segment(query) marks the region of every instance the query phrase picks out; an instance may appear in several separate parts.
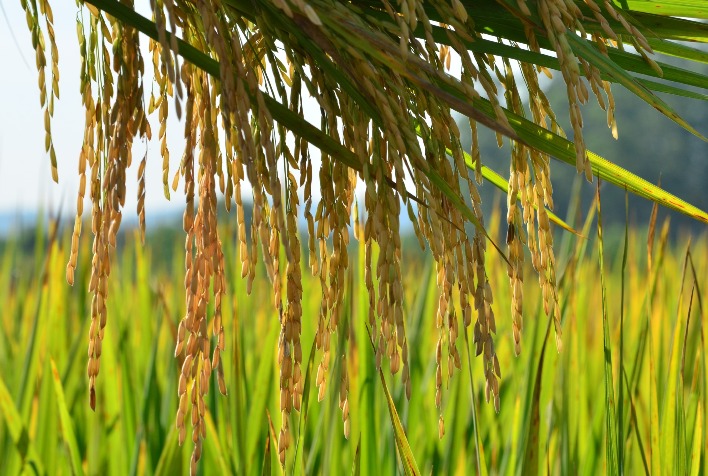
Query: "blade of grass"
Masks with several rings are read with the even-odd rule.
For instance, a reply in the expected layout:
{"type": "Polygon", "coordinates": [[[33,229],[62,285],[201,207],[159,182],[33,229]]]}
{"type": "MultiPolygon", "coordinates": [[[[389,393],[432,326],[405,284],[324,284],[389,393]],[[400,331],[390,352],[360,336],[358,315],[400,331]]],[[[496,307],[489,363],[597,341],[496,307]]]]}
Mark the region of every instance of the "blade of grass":
{"type": "Polygon", "coordinates": [[[357,444],[352,470],[352,476],[360,476],[361,472],[361,439],[357,444]]]}
{"type": "Polygon", "coordinates": [[[64,442],[69,452],[72,469],[74,474],[80,476],[84,474],[80,455],[72,421],[66,402],[61,378],[55,364],[54,360],[50,357],[50,363],[59,414],[62,428],[62,434],[64,442]]]}
{"type": "Polygon", "coordinates": [[[155,476],[168,476],[178,474],[182,474],[182,453],[181,449],[178,445],[178,436],[177,431],[174,425],[171,425],[171,428],[162,451],[155,470],[155,476]]]}
{"type": "Polygon", "coordinates": [[[683,383],[680,378],[681,356],[681,336],[682,332],[681,319],[683,304],[683,293],[688,261],[689,245],[684,262],[678,299],[678,306],[675,323],[673,327],[668,374],[666,382],[666,392],[663,399],[661,429],[661,454],[663,474],[674,474],[681,463],[677,457],[678,450],[677,446],[680,432],[679,410],[683,411],[682,387],[683,383]]]}
{"type": "Polygon", "coordinates": [[[271,441],[270,432],[267,432],[264,455],[262,465],[261,476],[269,476],[272,474],[271,453],[271,441]]]}
{"type": "Polygon", "coordinates": [[[657,375],[655,359],[653,329],[651,321],[651,313],[647,313],[647,318],[649,333],[649,361],[650,365],[649,374],[650,400],[650,427],[651,443],[650,447],[651,453],[651,474],[661,475],[663,470],[662,459],[663,438],[660,441],[661,429],[659,422],[659,402],[657,388],[657,375]]]}
{"type": "Polygon", "coordinates": [[[700,133],[683,119],[665,102],[640,84],[622,68],[610,59],[602,54],[593,46],[589,46],[587,42],[582,40],[576,34],[568,34],[566,37],[577,55],[582,57],[603,72],[613,77],[621,84],[630,91],[688,131],[705,141],[708,141],[708,139],[700,133]]]}
{"type": "Polygon", "coordinates": [[[272,377],[274,370],[274,356],[270,349],[274,349],[275,342],[277,338],[279,326],[272,325],[261,348],[266,350],[261,353],[255,382],[249,404],[248,423],[249,433],[246,448],[249,455],[251,463],[249,467],[256,464],[257,456],[255,452],[257,448],[257,440],[262,436],[262,431],[256,430],[261,427],[258,422],[261,421],[266,411],[268,398],[267,398],[272,388],[272,377]]]}
{"type": "Polygon", "coordinates": [[[11,437],[20,456],[24,463],[32,468],[35,474],[46,474],[42,463],[37,454],[29,437],[29,433],[21,418],[18,410],[15,405],[1,374],[0,375],[0,412],[3,416],[11,437]]]}
{"type": "Polygon", "coordinates": [[[133,448],[133,453],[131,458],[130,475],[133,476],[137,474],[138,465],[140,453],[140,442],[145,434],[145,429],[149,427],[148,414],[150,406],[150,401],[151,391],[154,385],[155,379],[156,358],[159,345],[160,332],[163,314],[157,310],[158,318],[155,333],[150,349],[150,354],[148,367],[145,378],[141,405],[140,420],[135,439],[135,444],[133,448]]]}
{"type": "MultiPolygon", "coordinates": [[[[379,368],[379,375],[387,402],[389,411],[390,419],[393,427],[396,445],[403,468],[406,476],[417,476],[421,475],[420,471],[418,467],[399,417],[394,403],[387,386],[384,376],[383,371],[379,368]]],[[[370,332],[367,327],[368,336],[372,351],[375,353],[375,346],[370,332]]]]}
{"type": "Polygon", "coordinates": [[[470,384],[471,393],[470,394],[471,408],[472,422],[474,437],[474,441],[476,473],[481,476],[486,476],[487,472],[486,465],[482,465],[483,452],[481,446],[478,425],[478,416],[476,404],[476,398],[474,388],[474,379],[472,373],[472,364],[470,346],[468,335],[467,327],[464,328],[465,343],[470,384]]]}
{"type": "Polygon", "coordinates": [[[316,342],[313,338],[313,343],[311,347],[306,369],[304,382],[300,415],[298,427],[298,434],[295,447],[295,452],[293,469],[294,474],[298,474],[302,467],[303,452],[300,451],[300,445],[307,427],[307,418],[309,406],[312,369],[314,364],[314,358],[316,351],[316,342]]]}
{"type": "MultiPolygon", "coordinates": [[[[205,453],[205,457],[213,460],[215,463],[213,471],[219,474],[229,474],[230,472],[227,464],[224,450],[217,437],[217,429],[210,411],[205,411],[205,418],[208,437],[204,439],[205,453]]],[[[205,461],[200,464],[205,465],[205,461]]]]}
{"type": "Polygon", "coordinates": [[[602,303],[603,346],[604,352],[604,373],[605,395],[605,425],[606,469],[608,475],[620,475],[622,470],[618,462],[617,428],[614,395],[614,382],[612,372],[612,361],[610,341],[609,321],[607,303],[607,292],[604,269],[604,257],[603,234],[600,187],[600,180],[598,180],[596,188],[598,242],[598,250],[602,303]]]}
{"type": "MultiPolygon", "coordinates": [[[[620,375],[624,375],[624,331],[625,309],[626,272],[629,236],[629,211],[628,194],[625,190],[625,227],[623,251],[622,257],[621,278],[620,326],[620,333],[619,366],[620,375]]],[[[621,383],[621,376],[618,388],[618,416],[617,420],[618,428],[617,432],[618,452],[618,470],[619,474],[624,474],[624,430],[623,426],[624,422],[624,387],[621,383]]]]}
{"type": "Polygon", "coordinates": [[[543,343],[540,352],[531,396],[529,412],[529,420],[525,442],[524,457],[522,465],[522,471],[524,475],[534,476],[538,474],[541,459],[540,454],[540,405],[543,376],[543,370],[545,359],[545,353],[546,347],[550,334],[552,319],[549,319],[543,339],[543,343]]]}
{"type": "Polygon", "coordinates": [[[65,454],[64,448],[57,444],[57,437],[60,433],[60,420],[57,406],[55,402],[56,399],[52,381],[53,379],[50,367],[49,362],[45,359],[43,372],[39,383],[38,398],[38,404],[36,416],[37,420],[41,422],[41,430],[35,434],[33,444],[41,458],[45,467],[54,471],[59,467],[60,461],[65,454]]]}
{"type": "MultiPolygon", "coordinates": [[[[702,407],[699,401],[699,406],[701,406],[704,412],[708,405],[708,394],[706,384],[708,380],[708,370],[706,362],[706,355],[708,352],[708,348],[706,348],[705,329],[704,324],[706,321],[705,309],[703,305],[701,288],[699,282],[693,257],[689,249],[688,258],[692,270],[694,286],[696,290],[700,328],[700,334],[699,349],[701,368],[701,387],[699,391],[702,398],[702,407]]],[[[702,456],[700,466],[701,474],[705,474],[708,463],[708,458],[702,456]]],[[[704,430],[703,438],[705,441],[706,437],[704,430]]],[[[704,440],[704,448],[706,443],[704,440]]]]}
{"type": "Polygon", "coordinates": [[[630,410],[630,425],[628,429],[628,434],[627,438],[629,438],[629,434],[634,428],[634,433],[636,436],[637,444],[640,454],[645,472],[647,476],[651,474],[642,439],[641,430],[638,426],[636,410],[632,396],[630,383],[626,371],[622,371],[623,379],[627,392],[630,410]]]}
{"type": "Polygon", "coordinates": [[[701,460],[706,457],[702,450],[703,442],[703,433],[704,429],[703,424],[703,417],[702,406],[699,401],[697,408],[694,429],[695,427],[695,431],[690,459],[690,476],[696,476],[700,474],[701,464],[701,460]]]}
{"type": "MultiPolygon", "coordinates": [[[[695,287],[692,287],[689,302],[681,354],[681,362],[680,366],[677,393],[677,406],[676,413],[678,437],[675,446],[677,474],[686,474],[689,468],[687,459],[688,455],[687,451],[688,447],[688,442],[686,432],[687,427],[684,395],[685,367],[686,349],[687,345],[691,314],[695,287]]],[[[690,255],[690,244],[686,256],[686,269],[688,265],[688,259],[690,255]]]]}
{"type": "Polygon", "coordinates": [[[670,16],[696,18],[708,19],[708,9],[704,0],[623,0],[623,7],[633,11],[670,16]]]}

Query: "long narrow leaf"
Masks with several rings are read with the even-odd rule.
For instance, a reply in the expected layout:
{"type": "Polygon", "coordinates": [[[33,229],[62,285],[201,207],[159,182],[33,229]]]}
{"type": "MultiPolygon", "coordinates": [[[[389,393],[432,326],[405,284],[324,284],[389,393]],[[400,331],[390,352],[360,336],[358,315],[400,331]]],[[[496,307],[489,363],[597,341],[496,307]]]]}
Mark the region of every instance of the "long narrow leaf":
{"type": "MultiPolygon", "coordinates": [[[[380,368],[378,372],[380,378],[388,406],[390,419],[393,427],[396,445],[406,476],[420,476],[421,474],[411,449],[404,429],[401,422],[393,400],[387,386],[383,372],[380,368]]],[[[369,340],[374,351],[375,349],[374,343],[369,333],[369,340]]]]}
{"type": "Polygon", "coordinates": [[[605,408],[605,430],[606,462],[607,474],[614,475],[622,474],[619,466],[617,442],[617,427],[615,411],[614,390],[614,381],[612,371],[612,361],[610,345],[610,335],[608,318],[607,289],[604,270],[604,252],[600,188],[600,184],[598,180],[596,196],[598,215],[597,227],[598,231],[598,251],[602,300],[602,315],[604,362],[605,408]]]}
{"type": "Polygon", "coordinates": [[[551,327],[551,320],[549,320],[538,361],[531,399],[530,406],[531,404],[529,419],[528,432],[526,436],[526,446],[524,454],[523,467],[523,473],[530,476],[534,476],[538,474],[539,464],[541,460],[539,439],[540,435],[540,400],[545,352],[551,327]]]}
{"type": "Polygon", "coordinates": [[[630,10],[660,15],[708,19],[708,7],[704,0],[622,0],[622,4],[630,10]]]}
{"type": "Polygon", "coordinates": [[[72,469],[75,475],[84,475],[80,456],[71,416],[67,407],[61,378],[53,359],[50,358],[51,369],[56,397],[56,401],[59,411],[62,428],[62,432],[63,438],[69,452],[72,469]]]}
{"type": "Polygon", "coordinates": [[[677,114],[671,107],[640,84],[622,68],[607,57],[603,55],[594,47],[588,46],[586,42],[580,39],[577,35],[570,34],[565,37],[567,37],[575,53],[588,61],[601,71],[611,76],[633,93],[675,122],[690,132],[703,140],[708,141],[708,139],[700,133],[677,114]]]}
{"type": "MultiPolygon", "coordinates": [[[[594,174],[606,181],[627,189],[633,193],[660,203],[708,224],[708,214],[649,183],[595,154],[588,152],[594,174]]],[[[263,95],[266,105],[275,119],[288,129],[295,130],[306,140],[354,170],[361,170],[355,154],[312,125],[268,95],[263,95]]],[[[508,119],[520,139],[531,146],[548,153],[552,156],[575,166],[574,145],[566,139],[562,138],[511,112],[505,111],[508,119]]],[[[114,0],[89,0],[90,3],[119,18],[153,39],[158,39],[157,29],[154,23],[114,0]]],[[[188,61],[199,67],[214,77],[219,77],[219,64],[182,40],[178,40],[178,53],[188,61]]],[[[428,177],[436,186],[440,186],[454,205],[476,226],[481,226],[472,213],[456,195],[452,193],[446,183],[433,174],[428,177]]],[[[474,110],[482,112],[489,117],[495,117],[493,109],[487,100],[480,98],[472,101],[474,110]]],[[[504,256],[499,247],[492,242],[499,252],[504,256]]]]}
{"type": "Polygon", "coordinates": [[[1,374],[0,375],[0,414],[3,416],[13,442],[22,459],[39,474],[45,474],[43,466],[29,438],[29,434],[26,428],[7,388],[1,374]]]}

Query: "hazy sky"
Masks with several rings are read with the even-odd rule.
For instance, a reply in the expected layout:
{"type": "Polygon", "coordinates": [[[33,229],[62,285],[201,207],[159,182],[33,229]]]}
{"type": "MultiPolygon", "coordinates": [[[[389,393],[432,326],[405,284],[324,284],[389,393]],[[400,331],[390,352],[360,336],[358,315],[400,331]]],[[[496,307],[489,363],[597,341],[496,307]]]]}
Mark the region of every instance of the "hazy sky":
{"type": "MultiPolygon", "coordinates": [[[[20,2],[2,2],[3,16],[0,20],[0,106],[3,110],[0,114],[0,213],[43,210],[56,210],[61,203],[63,216],[71,216],[75,211],[78,182],[77,160],[83,137],[84,112],[79,93],[80,58],[76,33],[76,21],[80,11],[72,2],[54,2],[54,21],[57,45],[59,50],[60,98],[56,103],[52,126],[52,134],[58,162],[59,184],[52,181],[48,154],[44,150],[43,112],[40,107],[35,55],[20,2]]],[[[169,202],[164,196],[162,190],[162,161],[157,140],[158,122],[155,114],[149,117],[153,132],[153,141],[148,145],[146,212],[149,227],[151,214],[167,210],[182,210],[185,198],[181,192],[182,183],[169,202]]],[[[137,166],[145,151],[144,143],[137,141],[133,153],[133,163],[127,174],[127,194],[124,219],[135,218],[137,186],[136,182],[137,166]]],[[[170,104],[171,116],[167,130],[171,161],[170,182],[178,166],[183,150],[183,127],[177,121],[170,104]]],[[[140,35],[145,61],[145,90],[149,97],[152,79],[152,63],[147,54],[147,37],[140,35]]],[[[319,106],[311,99],[305,105],[305,117],[315,125],[319,125],[319,106]]],[[[148,1],[136,1],[138,11],[149,17],[148,1]]],[[[313,194],[317,200],[319,184],[313,182],[313,194]]],[[[453,64],[453,74],[459,74],[459,64],[453,64]]],[[[311,154],[316,163],[320,157],[314,149],[311,154]]],[[[90,211],[87,189],[85,212],[90,211]]],[[[84,10],[85,19],[90,14],[84,10]]]]}
{"type": "MultiPolygon", "coordinates": [[[[25,15],[18,1],[0,4],[4,10],[0,25],[0,63],[4,66],[0,77],[0,103],[2,110],[0,117],[0,213],[43,210],[55,210],[62,204],[62,216],[71,216],[75,211],[78,182],[77,160],[83,137],[84,111],[79,93],[80,56],[76,34],[76,20],[80,10],[75,6],[64,7],[54,6],[54,17],[57,46],[59,50],[60,98],[56,103],[52,127],[52,134],[58,161],[59,184],[52,181],[48,154],[44,151],[44,137],[43,112],[40,106],[34,50],[31,45],[31,37],[25,22],[25,15]]],[[[146,170],[146,214],[149,228],[151,214],[172,210],[178,211],[184,208],[183,181],[169,201],[163,196],[162,179],[162,160],[157,134],[159,126],[156,113],[149,116],[154,138],[148,145],[148,156],[146,170]]],[[[127,191],[124,220],[134,219],[137,200],[137,166],[145,151],[145,144],[139,140],[134,145],[132,166],[127,171],[127,191]]],[[[171,103],[167,131],[170,154],[170,184],[179,164],[183,150],[183,125],[178,122],[171,103]]],[[[152,79],[152,63],[147,51],[148,39],[141,34],[141,45],[145,61],[145,89],[148,103],[152,79]]],[[[312,123],[319,125],[319,106],[310,98],[304,103],[305,117],[312,123]]],[[[148,1],[138,1],[136,9],[144,15],[150,16],[148,1]]],[[[313,174],[313,198],[317,200],[319,193],[318,176],[313,174]]],[[[316,170],[320,156],[317,150],[310,150],[316,170]]],[[[87,191],[84,208],[85,213],[91,211],[87,191]]],[[[243,184],[244,199],[248,198],[249,184],[243,184]]],[[[90,13],[83,11],[85,18],[90,13]]]]}
{"type": "MultiPolygon", "coordinates": [[[[60,82],[60,100],[56,102],[52,130],[59,170],[59,184],[52,181],[48,154],[44,150],[43,112],[40,107],[35,55],[20,2],[3,2],[3,17],[0,21],[0,61],[3,70],[0,76],[0,182],[0,212],[12,212],[20,210],[55,209],[62,203],[64,216],[74,214],[78,184],[77,159],[83,136],[84,114],[79,93],[79,78],[80,58],[76,33],[76,20],[79,10],[72,2],[54,2],[54,12],[56,39],[59,52],[60,82]]],[[[185,203],[179,189],[168,202],[160,185],[162,174],[158,143],[154,141],[148,146],[146,208],[148,213],[169,208],[180,209],[185,203]]],[[[127,197],[125,206],[126,216],[134,213],[137,202],[137,164],[146,149],[141,141],[135,146],[133,164],[128,171],[127,197]]],[[[168,141],[171,151],[171,172],[175,171],[181,156],[181,126],[175,121],[168,129],[168,141]]],[[[146,59],[146,77],[151,78],[152,63],[146,59]]],[[[157,118],[150,117],[155,137],[157,130],[157,118]]],[[[146,81],[146,93],[150,91],[150,83],[146,81]]],[[[142,38],[145,54],[147,42],[142,38]]]]}

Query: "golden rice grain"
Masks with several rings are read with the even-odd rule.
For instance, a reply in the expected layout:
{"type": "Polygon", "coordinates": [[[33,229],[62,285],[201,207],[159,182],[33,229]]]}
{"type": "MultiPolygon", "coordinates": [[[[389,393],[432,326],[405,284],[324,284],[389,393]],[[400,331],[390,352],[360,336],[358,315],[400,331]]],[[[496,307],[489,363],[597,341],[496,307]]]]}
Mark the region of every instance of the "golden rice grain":
{"type": "MultiPolygon", "coordinates": [[[[87,367],[90,405],[94,408],[105,324],[111,254],[120,227],[135,137],[149,139],[152,131],[146,115],[157,110],[164,194],[169,198],[168,102],[172,99],[178,119],[184,117],[185,148],[171,186],[175,190],[182,179],[186,198],[183,224],[185,235],[185,310],[177,328],[175,354],[181,365],[178,380],[179,405],[175,421],[180,444],[185,441],[189,422],[193,447],[189,470],[194,474],[206,432],[205,413],[211,375],[215,370],[220,393],[227,393],[223,365],[225,342],[222,304],[226,290],[224,257],[217,229],[217,188],[224,194],[228,210],[234,201],[241,273],[251,293],[259,254],[272,284],[272,302],[281,322],[278,349],[281,422],[277,454],[283,464],[292,439],[288,421],[292,410],[300,410],[303,401],[301,242],[297,223],[301,212],[307,224],[307,266],[319,281],[322,295],[314,344],[321,355],[315,380],[320,401],[325,395],[332,361],[340,368],[338,387],[345,436],[351,436],[347,345],[350,327],[341,324],[348,281],[350,227],[364,249],[364,284],[368,293],[368,320],[378,369],[387,363],[390,373],[399,373],[408,399],[412,389],[404,299],[400,215],[404,205],[422,249],[429,246],[434,259],[438,288],[435,404],[440,412],[439,437],[444,435],[443,386],[461,365],[458,337],[471,325],[476,355],[482,355],[486,397],[499,411],[501,371],[494,344],[496,329],[491,282],[485,271],[486,241],[479,189],[483,166],[477,130],[481,118],[470,118],[472,164],[461,151],[459,128],[441,91],[451,90],[473,103],[482,93],[488,97],[498,126],[511,129],[504,110],[526,115],[511,60],[468,50],[468,44],[480,37],[464,1],[438,2],[432,7],[445,24],[429,19],[430,5],[418,0],[383,2],[381,19],[352,15],[348,2],[333,2],[325,12],[322,1],[272,0],[284,19],[314,39],[345,77],[356,77],[356,99],[313,57],[259,14],[247,26],[223,2],[161,0],[152,6],[158,39],[149,43],[156,87],[145,112],[143,88],[144,64],[136,31],[87,4],[91,17],[77,27],[81,57],[81,96],[85,111],[84,138],[79,157],[79,188],[66,280],[74,282],[86,186],[91,203],[92,255],[89,289],[92,295],[87,367]],[[319,171],[310,156],[311,147],[300,132],[274,120],[267,93],[301,119],[305,94],[316,99],[321,109],[320,133],[353,154],[348,162],[323,150],[319,171]],[[219,76],[212,78],[190,63],[177,61],[177,32],[197,17],[200,28],[186,30],[182,37],[219,61],[219,76]],[[243,195],[250,184],[253,214],[250,229],[246,228],[243,195]],[[362,30],[375,47],[371,52],[356,48],[362,30]],[[320,200],[313,214],[313,173],[318,173],[320,200]],[[449,74],[453,53],[460,57],[460,79],[449,74]],[[362,211],[355,201],[355,188],[361,180],[365,188],[362,211]],[[434,28],[444,28],[449,44],[439,45],[433,36],[434,28]],[[468,233],[469,210],[480,227],[468,233]],[[468,196],[471,206],[463,211],[457,203],[468,196]]],[[[538,0],[532,21],[523,23],[529,49],[540,52],[537,34],[546,37],[556,54],[566,86],[578,171],[592,177],[585,148],[581,108],[592,92],[607,113],[608,127],[617,135],[614,98],[599,70],[573,52],[568,34],[592,39],[601,55],[628,37],[648,64],[659,72],[648,41],[609,1],[584,0],[598,27],[586,33],[582,11],[569,0],[538,0]]],[[[546,208],[553,209],[549,156],[512,141],[507,209],[507,246],[514,351],[520,352],[523,327],[523,247],[527,247],[542,290],[544,310],[553,317],[558,348],[561,334],[552,232],[546,208]]],[[[55,181],[57,174],[51,124],[59,77],[52,11],[47,2],[22,2],[35,53],[47,148],[55,181]],[[48,63],[45,37],[51,50],[48,63]]],[[[564,135],[537,78],[547,69],[521,62],[533,123],[564,135]]],[[[139,229],[145,234],[146,154],[137,165],[139,229]]],[[[531,18],[531,4],[517,0],[514,14],[531,18]]]]}

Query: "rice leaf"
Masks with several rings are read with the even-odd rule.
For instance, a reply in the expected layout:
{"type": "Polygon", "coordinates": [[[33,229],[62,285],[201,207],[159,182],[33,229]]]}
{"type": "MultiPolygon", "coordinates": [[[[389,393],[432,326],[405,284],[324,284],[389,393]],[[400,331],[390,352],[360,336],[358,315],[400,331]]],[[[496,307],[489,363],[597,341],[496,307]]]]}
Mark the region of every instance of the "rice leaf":
{"type": "Polygon", "coordinates": [[[535,476],[539,473],[540,455],[541,448],[539,444],[540,428],[540,400],[543,377],[543,369],[546,346],[550,332],[552,319],[549,319],[537,365],[530,405],[529,420],[529,424],[527,429],[526,444],[522,466],[523,475],[535,476]]]}
{"type": "Polygon", "coordinates": [[[614,381],[612,373],[612,360],[610,344],[610,335],[608,317],[606,280],[604,269],[604,253],[600,187],[599,179],[596,188],[596,200],[598,215],[597,227],[598,231],[598,260],[601,286],[602,302],[602,315],[604,362],[605,406],[605,431],[606,465],[607,474],[614,475],[620,475],[622,470],[619,465],[618,456],[617,426],[614,393],[614,381]]]}
{"type": "MultiPolygon", "coordinates": [[[[404,471],[405,476],[421,476],[420,470],[419,470],[414,456],[412,452],[404,429],[402,425],[396,409],[395,404],[388,389],[383,372],[380,368],[378,372],[380,378],[388,406],[390,419],[393,428],[396,446],[404,471]]],[[[369,341],[373,352],[375,352],[375,345],[369,332],[369,341]]]]}
{"type": "Polygon", "coordinates": [[[352,470],[352,476],[360,476],[361,472],[361,439],[357,444],[352,470]]]}
{"type": "Polygon", "coordinates": [[[178,443],[178,434],[175,425],[172,424],[155,469],[154,476],[168,476],[176,474],[181,474],[182,470],[182,453],[178,443]]]}
{"type": "Polygon", "coordinates": [[[265,445],[265,450],[262,464],[262,468],[261,475],[264,476],[270,476],[272,473],[271,448],[271,439],[270,432],[267,432],[266,440],[265,445]]]}
{"type": "Polygon", "coordinates": [[[684,17],[708,19],[708,6],[705,1],[701,0],[623,0],[622,5],[630,10],[658,15],[684,17]]]}
{"type": "Polygon", "coordinates": [[[618,428],[617,432],[618,452],[618,470],[619,474],[624,474],[624,448],[625,444],[624,429],[624,388],[621,377],[624,373],[624,346],[625,336],[624,332],[625,326],[625,304],[626,272],[629,237],[629,211],[628,194],[625,190],[625,225],[624,242],[622,256],[621,279],[620,325],[619,371],[620,373],[620,381],[618,387],[618,415],[617,420],[618,428]]]}
{"type": "Polygon", "coordinates": [[[574,51],[596,67],[601,71],[613,77],[630,91],[688,131],[705,141],[708,141],[708,139],[700,133],[677,114],[671,107],[658,97],[652,94],[649,90],[642,86],[622,68],[607,57],[601,54],[594,46],[590,46],[584,41],[574,34],[568,34],[567,37],[574,51]]]}
{"type": "MultiPolygon", "coordinates": [[[[278,334],[278,326],[271,325],[266,338],[263,342],[262,348],[264,350],[259,357],[258,369],[256,373],[256,378],[249,404],[248,421],[248,428],[252,429],[261,428],[258,422],[261,421],[266,412],[268,397],[273,386],[274,360],[273,350],[278,334]]],[[[253,465],[257,460],[257,456],[255,452],[257,448],[257,441],[262,435],[262,431],[249,431],[246,448],[253,465]]]]}
{"type": "Polygon", "coordinates": [[[314,363],[314,358],[316,351],[316,342],[313,338],[313,343],[311,347],[305,372],[305,378],[303,387],[303,391],[297,438],[295,448],[295,455],[294,460],[295,462],[293,466],[295,474],[298,474],[302,466],[303,453],[300,449],[301,441],[304,437],[305,432],[307,428],[307,419],[309,407],[311,381],[312,377],[312,371],[314,363]]]}
{"type": "Polygon", "coordinates": [[[205,416],[205,420],[208,434],[213,437],[203,439],[206,457],[213,460],[216,464],[212,467],[220,474],[228,474],[231,472],[227,463],[225,452],[217,437],[217,429],[210,411],[206,411],[205,416]]]}
{"type": "Polygon", "coordinates": [[[682,325],[682,303],[683,285],[686,273],[685,262],[681,278],[681,289],[679,295],[679,301],[675,324],[672,333],[672,341],[666,386],[666,392],[663,399],[661,427],[661,453],[663,473],[668,474],[674,474],[678,467],[683,465],[678,457],[680,430],[679,411],[683,412],[683,383],[680,378],[681,354],[682,348],[681,343],[682,325]]]}
{"type": "Polygon", "coordinates": [[[42,463],[39,459],[31,441],[26,427],[22,420],[20,415],[4,382],[2,374],[0,374],[0,410],[9,431],[10,436],[24,464],[30,467],[37,474],[46,474],[42,463]]]}
{"type": "Polygon", "coordinates": [[[63,387],[59,373],[57,370],[54,360],[50,357],[50,362],[56,398],[62,429],[62,434],[64,442],[69,452],[72,469],[75,475],[84,475],[83,470],[82,463],[75,434],[72,420],[66,402],[63,387]]]}
{"type": "Polygon", "coordinates": [[[470,383],[471,411],[474,441],[476,473],[482,476],[487,476],[487,468],[484,459],[484,454],[479,434],[478,424],[478,414],[476,400],[476,396],[474,388],[474,379],[472,373],[472,365],[470,345],[467,328],[464,329],[465,345],[470,383]]]}
{"type": "Polygon", "coordinates": [[[690,459],[690,476],[696,476],[700,474],[702,455],[704,459],[705,456],[702,450],[704,429],[702,405],[699,400],[697,407],[694,426],[695,430],[693,440],[693,444],[690,459]]]}

